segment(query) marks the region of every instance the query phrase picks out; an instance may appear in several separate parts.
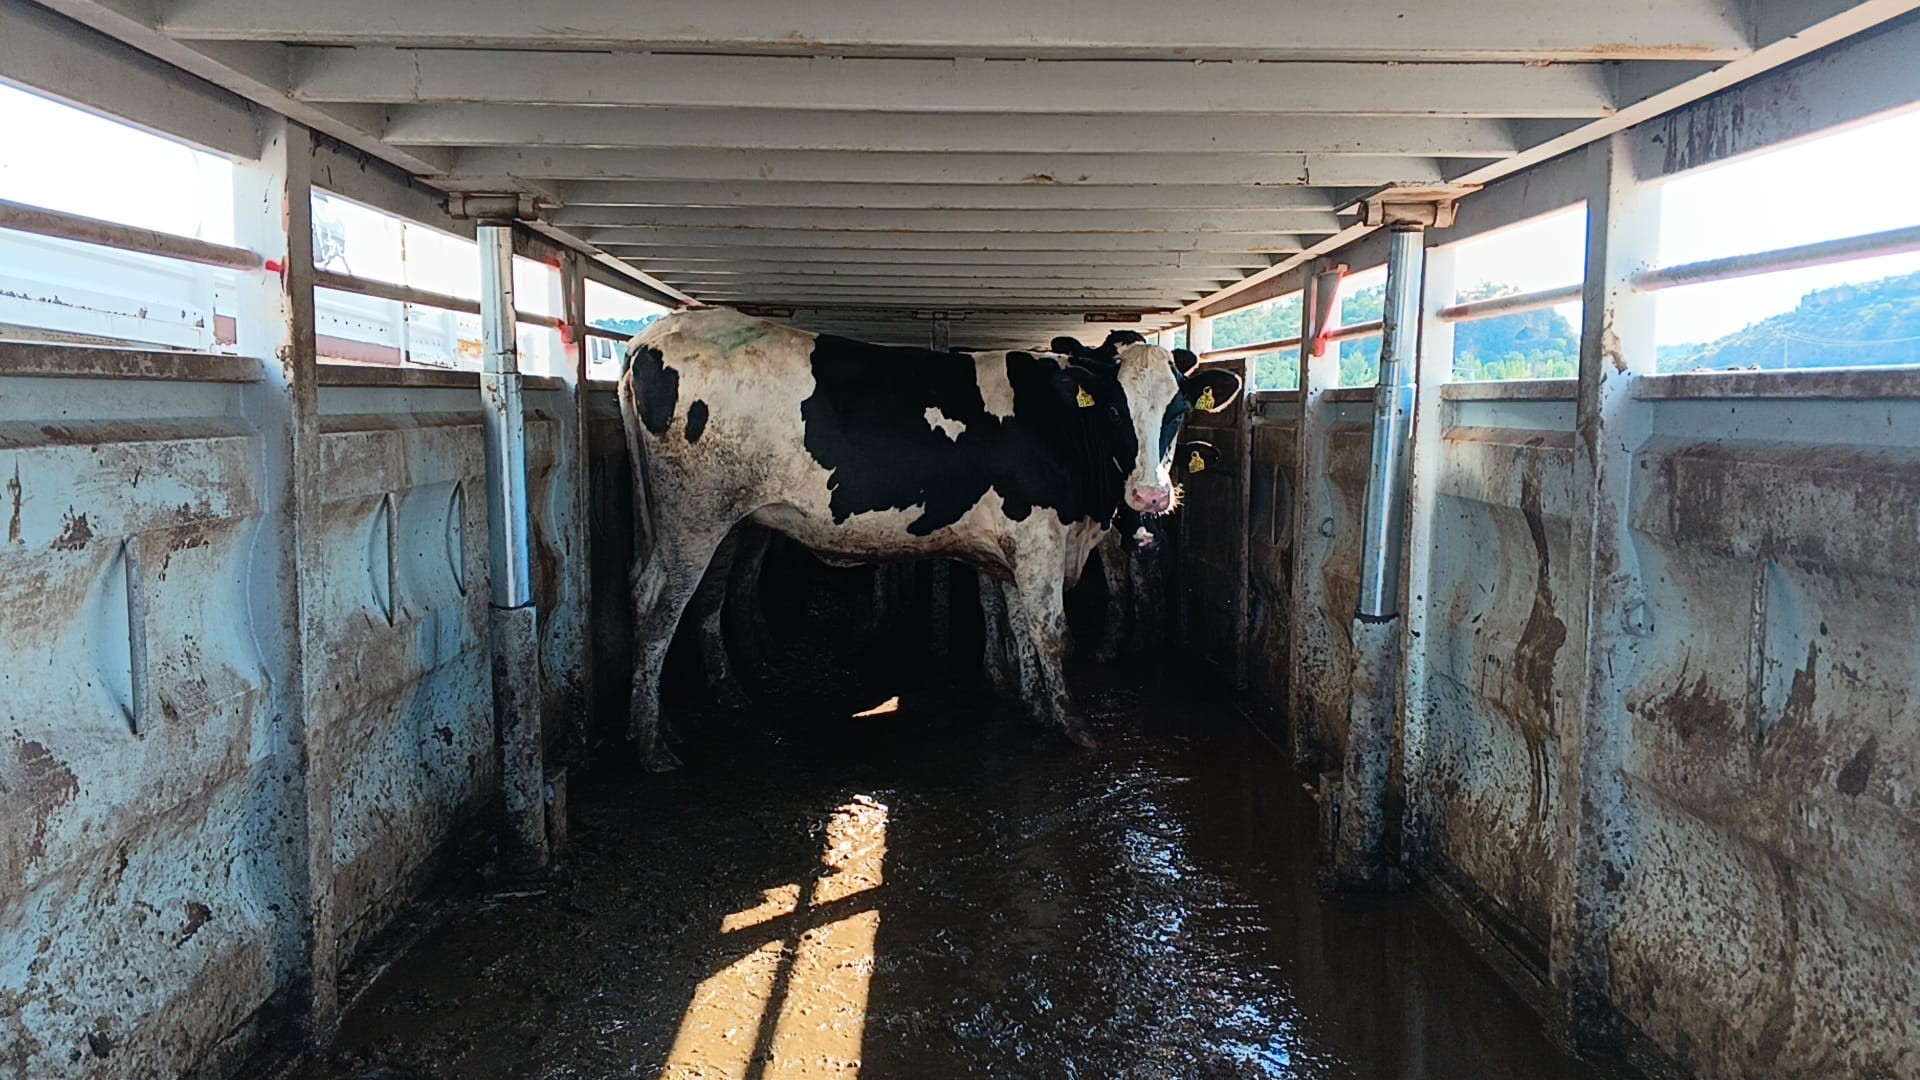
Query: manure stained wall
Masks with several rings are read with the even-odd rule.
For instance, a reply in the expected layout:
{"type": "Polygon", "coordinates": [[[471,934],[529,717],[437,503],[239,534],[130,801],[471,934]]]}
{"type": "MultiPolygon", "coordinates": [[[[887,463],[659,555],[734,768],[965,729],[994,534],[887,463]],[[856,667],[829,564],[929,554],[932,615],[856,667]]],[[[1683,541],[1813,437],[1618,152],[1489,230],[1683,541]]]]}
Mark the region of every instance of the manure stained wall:
{"type": "MultiPolygon", "coordinates": [[[[320,394],[321,503],[308,518],[321,555],[304,579],[306,662],[321,674],[308,710],[308,760],[280,714],[263,641],[283,631],[257,591],[273,545],[261,475],[265,446],[246,415],[250,362],[211,360],[206,378],[60,378],[0,374],[0,473],[6,476],[8,529],[0,554],[0,788],[0,956],[0,1076],[180,1073],[208,1060],[225,1040],[244,1053],[251,1017],[302,973],[306,953],[303,766],[331,776],[333,929],[344,957],[361,947],[422,884],[441,850],[488,805],[496,785],[487,612],[486,513],[477,384],[469,375],[422,386],[393,385],[388,373],[328,372],[320,394]]],[[[550,563],[581,541],[556,413],[566,392],[543,380],[531,397],[529,470],[534,479],[536,544],[550,563]]],[[[584,597],[559,574],[537,575],[550,702],[577,694],[584,597]]]]}
{"type": "MultiPolygon", "coordinates": [[[[1630,860],[1604,886],[1618,910],[1604,941],[1605,992],[1635,1046],[1697,1075],[1904,1075],[1920,1066],[1920,1018],[1903,1004],[1920,971],[1920,923],[1907,900],[1920,892],[1920,808],[1913,797],[1920,733],[1911,691],[1920,670],[1920,402],[1900,372],[1879,377],[1816,373],[1775,377],[1757,389],[1714,377],[1647,379],[1634,403],[1649,433],[1632,446],[1631,532],[1646,582],[1643,647],[1610,662],[1629,665],[1626,709],[1607,719],[1625,734],[1623,835],[1630,860]]],[[[1445,394],[1429,548],[1407,554],[1425,563],[1424,632],[1406,640],[1428,675],[1405,720],[1425,737],[1419,765],[1404,767],[1404,865],[1443,897],[1535,999],[1547,1003],[1558,980],[1551,949],[1576,854],[1558,827],[1567,736],[1580,719],[1579,563],[1585,555],[1574,541],[1574,383],[1454,388],[1445,394]]],[[[1299,419],[1289,394],[1266,400],[1254,424],[1254,689],[1284,704],[1289,650],[1305,651],[1308,759],[1337,768],[1348,669],[1344,650],[1367,444],[1348,404],[1332,400],[1322,412],[1328,458],[1320,519],[1291,532],[1299,419]]],[[[1205,559],[1213,547],[1191,532],[1186,560],[1205,559]]]]}

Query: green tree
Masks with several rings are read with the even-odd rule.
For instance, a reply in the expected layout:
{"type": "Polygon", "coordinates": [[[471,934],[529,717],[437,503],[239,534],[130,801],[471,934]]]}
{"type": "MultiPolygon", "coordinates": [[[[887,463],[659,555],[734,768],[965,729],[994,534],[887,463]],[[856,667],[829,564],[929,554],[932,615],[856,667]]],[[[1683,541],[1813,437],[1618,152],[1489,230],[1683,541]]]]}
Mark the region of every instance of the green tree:
{"type": "MultiPolygon", "coordinates": [[[[1553,308],[1455,324],[1454,331],[1454,380],[1459,381],[1495,381],[1573,377],[1577,372],[1578,334],[1573,325],[1553,308]]],[[[1464,302],[1520,293],[1516,285],[1483,283],[1460,293],[1458,300],[1464,302]]]]}

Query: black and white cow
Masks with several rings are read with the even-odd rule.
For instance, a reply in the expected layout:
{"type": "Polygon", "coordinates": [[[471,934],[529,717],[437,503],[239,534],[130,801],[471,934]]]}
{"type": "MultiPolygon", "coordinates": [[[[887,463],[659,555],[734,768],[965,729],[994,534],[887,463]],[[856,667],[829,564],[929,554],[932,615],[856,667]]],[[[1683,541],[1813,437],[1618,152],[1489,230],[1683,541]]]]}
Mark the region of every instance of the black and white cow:
{"type": "Polygon", "coordinates": [[[968,355],[878,346],[796,330],[722,309],[700,309],[660,319],[632,341],[618,391],[634,470],[642,538],[633,582],[636,646],[630,725],[643,764],[658,771],[678,765],[660,738],[659,673],[676,626],[717,548],[737,523],[750,518],[834,559],[868,561],[940,557],[957,558],[1010,585],[1010,621],[1025,645],[1022,666],[1033,710],[1076,742],[1092,744],[1074,713],[1060,667],[1065,628],[1062,596],[1123,504],[1140,514],[1165,513],[1175,502],[1170,466],[1185,414],[1195,407],[1223,409],[1240,393],[1238,376],[1219,370],[1194,371],[1193,356],[1135,342],[1077,358],[1014,351],[968,355]]]}

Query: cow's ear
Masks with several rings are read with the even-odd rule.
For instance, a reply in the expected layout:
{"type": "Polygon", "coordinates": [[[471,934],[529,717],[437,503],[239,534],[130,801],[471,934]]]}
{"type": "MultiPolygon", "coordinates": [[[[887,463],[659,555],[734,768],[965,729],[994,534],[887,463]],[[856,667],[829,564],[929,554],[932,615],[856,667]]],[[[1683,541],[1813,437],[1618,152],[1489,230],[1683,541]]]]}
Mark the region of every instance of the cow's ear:
{"type": "Polygon", "coordinates": [[[1177,348],[1172,351],[1172,357],[1177,371],[1184,377],[1191,374],[1200,362],[1196,354],[1185,348],[1177,348]]]}
{"type": "Polygon", "coordinates": [[[1237,374],[1219,367],[1205,368],[1186,378],[1181,389],[1195,410],[1206,412],[1219,412],[1232,404],[1242,390],[1242,381],[1237,374]]]}
{"type": "Polygon", "coordinates": [[[1093,373],[1074,365],[1067,365],[1053,375],[1053,384],[1056,392],[1067,405],[1077,408],[1092,408],[1096,402],[1092,391],[1093,373]]]}
{"type": "Polygon", "coordinates": [[[1179,443],[1174,457],[1174,465],[1180,470],[1189,475],[1203,474],[1218,467],[1223,459],[1220,453],[1211,443],[1200,441],[1188,441],[1179,443]]]}

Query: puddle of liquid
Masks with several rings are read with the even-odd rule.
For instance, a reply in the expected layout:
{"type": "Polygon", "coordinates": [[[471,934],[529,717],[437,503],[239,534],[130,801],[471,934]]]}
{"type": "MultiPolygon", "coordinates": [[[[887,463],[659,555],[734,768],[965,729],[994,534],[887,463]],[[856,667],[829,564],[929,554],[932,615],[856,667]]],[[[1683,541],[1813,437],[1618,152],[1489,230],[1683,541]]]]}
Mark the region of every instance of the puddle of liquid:
{"type": "Polygon", "coordinates": [[[576,787],[570,879],[541,895],[505,900],[471,897],[358,1001],[330,1055],[300,1076],[592,1077],[1589,1077],[1544,1038],[1541,1024],[1416,896],[1332,899],[1314,886],[1314,807],[1281,755],[1222,700],[1091,670],[1074,672],[1103,750],[1077,751],[991,701],[964,659],[934,671],[883,652],[858,665],[830,652],[847,634],[820,632],[857,606],[857,589],[837,608],[830,593],[795,646],[781,690],[744,714],[681,712],[686,770],[661,778],[609,767],[576,787]]]}

